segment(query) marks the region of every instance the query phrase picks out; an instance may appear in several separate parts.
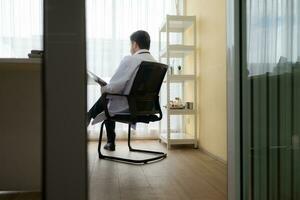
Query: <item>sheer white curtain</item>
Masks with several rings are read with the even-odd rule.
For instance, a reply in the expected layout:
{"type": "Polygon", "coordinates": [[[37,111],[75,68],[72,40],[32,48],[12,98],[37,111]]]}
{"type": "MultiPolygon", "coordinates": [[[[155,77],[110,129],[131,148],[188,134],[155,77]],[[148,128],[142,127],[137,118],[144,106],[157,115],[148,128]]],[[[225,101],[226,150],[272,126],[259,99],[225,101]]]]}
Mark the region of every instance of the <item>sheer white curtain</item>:
{"type": "Polygon", "coordinates": [[[43,0],[0,0],[0,58],[24,58],[28,57],[28,53],[33,49],[40,50],[42,49],[43,19],[43,0]]]}
{"type": "Polygon", "coordinates": [[[295,62],[300,60],[300,0],[247,0],[247,30],[247,41],[248,51],[249,75],[256,75],[268,72],[272,72],[276,66],[281,56],[284,57],[290,62],[295,62]]]}
{"type": "MultiPolygon", "coordinates": [[[[151,35],[151,46],[150,50],[152,55],[158,60],[158,47],[159,27],[167,14],[176,14],[176,0],[86,0],[87,28],[87,68],[108,81],[118,66],[121,60],[124,56],[129,55],[130,43],[129,37],[134,31],[141,30],[146,30],[151,35]]],[[[158,136],[158,123],[152,123],[148,125],[138,124],[137,129],[138,134],[132,137],[153,138],[158,136]]],[[[100,95],[99,87],[95,86],[88,86],[88,109],[96,102],[100,95]]],[[[126,137],[127,126],[118,123],[115,130],[118,132],[117,137],[126,137]]],[[[91,138],[97,137],[99,130],[99,126],[89,127],[89,133],[91,138]]]]}
{"type": "MultiPolygon", "coordinates": [[[[176,2],[179,2],[179,10],[182,15],[183,11],[183,0],[86,0],[86,23],[87,45],[87,68],[105,79],[109,80],[118,66],[122,58],[129,54],[130,43],[129,38],[132,32],[142,29],[148,31],[151,37],[151,53],[158,61],[158,29],[167,14],[176,14],[176,2]]],[[[33,49],[41,50],[43,48],[42,44],[43,30],[43,0],[0,0],[0,57],[13,58],[27,58],[29,52],[33,49]]],[[[158,136],[158,123],[153,123],[149,125],[137,125],[138,132],[137,137],[148,137],[152,138],[158,136]]],[[[100,96],[100,92],[98,86],[88,86],[88,107],[90,108],[100,96]]],[[[127,129],[124,125],[118,124],[116,128],[118,132],[118,137],[124,136],[127,129]]],[[[91,137],[97,137],[99,126],[89,127],[91,137]]],[[[173,96],[180,96],[180,88],[172,92],[173,96]]],[[[180,123],[171,123],[175,125],[174,129],[179,129],[180,123]]],[[[175,36],[170,39],[177,41],[179,37],[175,36]]],[[[180,119],[171,119],[179,122],[180,119]]]]}

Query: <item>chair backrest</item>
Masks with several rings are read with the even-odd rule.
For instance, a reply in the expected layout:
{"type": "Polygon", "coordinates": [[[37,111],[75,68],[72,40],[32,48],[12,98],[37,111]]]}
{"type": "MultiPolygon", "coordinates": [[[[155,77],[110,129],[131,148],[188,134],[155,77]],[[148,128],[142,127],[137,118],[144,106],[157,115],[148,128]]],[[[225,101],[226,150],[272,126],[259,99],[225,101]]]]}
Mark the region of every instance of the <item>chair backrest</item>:
{"type": "Polygon", "coordinates": [[[167,70],[167,65],[159,63],[143,61],[140,65],[136,75],[128,98],[129,102],[129,109],[135,112],[134,115],[147,115],[160,113],[161,115],[161,110],[159,102],[159,92],[167,70]]]}

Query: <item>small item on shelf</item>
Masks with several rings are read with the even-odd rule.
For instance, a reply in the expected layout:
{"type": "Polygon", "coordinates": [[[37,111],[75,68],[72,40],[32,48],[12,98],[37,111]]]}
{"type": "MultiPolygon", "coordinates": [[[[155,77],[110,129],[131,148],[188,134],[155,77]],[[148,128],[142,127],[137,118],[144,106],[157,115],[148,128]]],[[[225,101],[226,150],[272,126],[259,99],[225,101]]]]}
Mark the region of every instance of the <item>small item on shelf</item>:
{"type": "Polygon", "coordinates": [[[187,110],[188,109],[193,110],[193,102],[186,102],[185,106],[187,110]]]}
{"type": "Polygon", "coordinates": [[[170,100],[169,104],[169,108],[172,109],[184,109],[185,107],[185,105],[184,105],[179,97],[176,97],[175,100],[170,100]]]}
{"type": "Polygon", "coordinates": [[[178,65],[177,68],[178,74],[180,75],[181,74],[182,66],[178,65]]]}
{"type": "Polygon", "coordinates": [[[175,97],[175,101],[177,105],[183,104],[182,103],[182,102],[180,98],[179,97],[175,97]]]}

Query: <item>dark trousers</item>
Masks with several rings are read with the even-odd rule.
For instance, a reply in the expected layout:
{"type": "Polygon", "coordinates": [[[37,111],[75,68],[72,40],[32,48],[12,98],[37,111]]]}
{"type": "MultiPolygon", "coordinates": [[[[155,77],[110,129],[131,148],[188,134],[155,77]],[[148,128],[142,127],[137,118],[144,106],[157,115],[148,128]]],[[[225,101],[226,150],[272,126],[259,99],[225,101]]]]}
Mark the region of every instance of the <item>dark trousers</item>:
{"type": "MultiPolygon", "coordinates": [[[[103,112],[106,106],[106,102],[103,95],[102,95],[89,111],[88,114],[91,118],[95,118],[99,113],[103,112]]],[[[107,135],[107,142],[110,143],[115,143],[115,135],[116,137],[115,130],[115,122],[110,120],[107,120],[104,122],[105,124],[107,135]]]]}

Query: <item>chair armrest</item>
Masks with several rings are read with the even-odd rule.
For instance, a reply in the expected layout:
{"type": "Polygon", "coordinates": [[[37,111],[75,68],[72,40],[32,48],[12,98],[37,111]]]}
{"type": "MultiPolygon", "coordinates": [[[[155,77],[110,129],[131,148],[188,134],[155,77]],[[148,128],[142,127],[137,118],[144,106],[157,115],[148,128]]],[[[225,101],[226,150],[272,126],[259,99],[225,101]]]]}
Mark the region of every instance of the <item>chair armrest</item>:
{"type": "MultiPolygon", "coordinates": [[[[128,111],[130,115],[131,115],[133,119],[136,118],[136,109],[135,104],[131,104],[130,102],[130,98],[134,97],[136,96],[122,94],[110,93],[103,93],[104,97],[106,101],[106,104],[104,110],[107,117],[107,118],[111,118],[112,116],[109,115],[108,106],[107,98],[108,94],[110,96],[115,96],[126,97],[129,108],[129,111],[128,111]]],[[[162,113],[159,103],[159,98],[158,96],[155,102],[155,103],[159,111],[158,113],[159,115],[159,120],[163,119],[162,118],[162,113]]]]}
{"type": "Polygon", "coordinates": [[[113,96],[127,97],[126,98],[128,103],[128,99],[129,95],[122,94],[110,93],[103,93],[104,97],[104,98],[106,102],[104,110],[105,114],[107,118],[111,118],[110,114],[109,116],[108,106],[107,97],[108,95],[113,96]]]}
{"type": "Polygon", "coordinates": [[[129,95],[122,94],[110,93],[104,93],[104,95],[108,96],[106,95],[117,96],[121,96],[128,97],[129,95]]]}
{"type": "MultiPolygon", "coordinates": [[[[126,97],[127,102],[129,107],[129,110],[128,111],[130,115],[132,118],[136,118],[136,109],[134,104],[131,104],[129,98],[134,96],[130,95],[121,94],[111,93],[103,93],[104,97],[106,100],[107,102],[107,96],[113,96],[126,97]]],[[[107,117],[107,118],[111,118],[110,114],[109,116],[108,107],[108,103],[106,103],[106,106],[104,110],[107,117]]]]}

